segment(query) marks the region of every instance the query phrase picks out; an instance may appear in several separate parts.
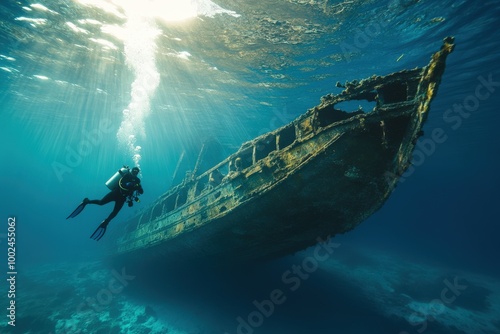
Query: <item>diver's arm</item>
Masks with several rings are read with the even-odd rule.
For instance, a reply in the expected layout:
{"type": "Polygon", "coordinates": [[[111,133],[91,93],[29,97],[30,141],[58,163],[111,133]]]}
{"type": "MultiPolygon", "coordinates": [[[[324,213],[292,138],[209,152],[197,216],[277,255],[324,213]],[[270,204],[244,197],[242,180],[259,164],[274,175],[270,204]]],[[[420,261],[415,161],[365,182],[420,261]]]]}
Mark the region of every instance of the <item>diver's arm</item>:
{"type": "Polygon", "coordinates": [[[134,190],[140,193],[141,194],[143,194],[143,189],[140,183],[140,179],[130,174],[128,174],[122,177],[122,185],[127,189],[130,191],[134,191],[134,190]]]}
{"type": "Polygon", "coordinates": [[[135,177],[136,184],[134,186],[134,190],[138,192],[139,194],[143,194],[143,189],[141,184],[141,180],[139,178],[135,177]]]}

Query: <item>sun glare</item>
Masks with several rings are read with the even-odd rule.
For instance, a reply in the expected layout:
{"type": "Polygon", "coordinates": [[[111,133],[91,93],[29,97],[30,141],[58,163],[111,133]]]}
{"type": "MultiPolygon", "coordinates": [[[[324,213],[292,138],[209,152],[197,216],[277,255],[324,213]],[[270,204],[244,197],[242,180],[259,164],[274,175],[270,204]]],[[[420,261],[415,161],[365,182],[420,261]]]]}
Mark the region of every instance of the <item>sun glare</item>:
{"type": "Polygon", "coordinates": [[[181,21],[196,17],[198,14],[198,8],[196,1],[182,0],[146,0],[142,1],[136,0],[77,0],[81,4],[88,6],[96,7],[101,9],[116,16],[123,17],[119,9],[123,10],[126,16],[132,15],[137,16],[158,18],[166,22],[172,22],[181,21]]]}
{"type": "MultiPolygon", "coordinates": [[[[130,89],[130,97],[128,105],[122,111],[122,121],[116,135],[119,142],[131,156],[135,165],[139,167],[142,157],[140,142],[146,140],[146,119],[151,112],[151,101],[160,83],[160,74],[156,66],[156,39],[162,33],[157,24],[159,20],[166,22],[178,22],[188,20],[198,16],[213,17],[220,14],[226,14],[238,17],[239,15],[232,11],[228,11],[208,0],[74,0],[85,6],[96,8],[124,20],[121,24],[107,24],[102,21],[101,32],[115,36],[123,42],[123,51],[128,68],[134,76],[130,89]]],[[[105,39],[90,37],[90,40],[109,49],[118,49],[113,43],[105,39]]],[[[67,25],[75,33],[88,34],[87,30],[80,28],[70,21],[67,25]]],[[[177,57],[188,60],[191,54],[185,51],[173,53],[177,57]]]]}
{"type": "MultiPolygon", "coordinates": [[[[197,6],[191,1],[181,0],[151,0],[144,3],[149,7],[143,9],[148,16],[154,16],[164,21],[168,22],[183,21],[192,18],[196,17],[198,14],[197,6]]],[[[134,4],[138,7],[137,10],[143,5],[141,4],[134,4]]]]}

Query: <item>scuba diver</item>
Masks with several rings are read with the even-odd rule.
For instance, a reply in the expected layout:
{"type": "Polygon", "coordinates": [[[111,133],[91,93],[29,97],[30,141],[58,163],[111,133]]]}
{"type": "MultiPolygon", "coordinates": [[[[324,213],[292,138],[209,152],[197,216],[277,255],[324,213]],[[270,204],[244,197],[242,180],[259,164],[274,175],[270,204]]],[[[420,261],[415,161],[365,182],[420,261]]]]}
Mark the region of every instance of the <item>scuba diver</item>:
{"type": "Polygon", "coordinates": [[[138,167],[134,167],[131,171],[127,166],[125,166],[117,171],[106,183],[106,185],[111,191],[99,200],[90,200],[86,197],[81,204],[65,219],[73,218],[83,211],[83,210],[87,204],[91,204],[104,205],[112,201],[115,201],[114,209],[106,219],[102,222],[91,236],[90,238],[99,241],[105,234],[107,226],[111,220],[116,216],[123,206],[126,201],[130,208],[133,204],[133,200],[139,202],[138,194],[143,194],[143,189],[137,176],[140,171],[138,167]]]}

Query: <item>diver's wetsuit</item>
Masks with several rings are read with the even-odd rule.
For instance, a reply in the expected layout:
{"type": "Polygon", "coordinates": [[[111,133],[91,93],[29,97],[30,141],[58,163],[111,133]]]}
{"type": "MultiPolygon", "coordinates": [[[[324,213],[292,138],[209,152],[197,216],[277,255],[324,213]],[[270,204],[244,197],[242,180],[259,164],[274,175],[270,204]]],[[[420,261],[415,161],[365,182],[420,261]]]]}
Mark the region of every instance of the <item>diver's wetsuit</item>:
{"type": "Polygon", "coordinates": [[[127,172],[120,181],[120,185],[118,187],[107,194],[100,200],[89,200],[88,204],[104,205],[112,201],[115,201],[114,209],[110,214],[104,221],[108,222],[115,217],[121,209],[126,201],[128,196],[132,194],[134,191],[138,191],[141,194],[143,194],[143,189],[140,183],[140,179],[133,175],[127,172]]]}

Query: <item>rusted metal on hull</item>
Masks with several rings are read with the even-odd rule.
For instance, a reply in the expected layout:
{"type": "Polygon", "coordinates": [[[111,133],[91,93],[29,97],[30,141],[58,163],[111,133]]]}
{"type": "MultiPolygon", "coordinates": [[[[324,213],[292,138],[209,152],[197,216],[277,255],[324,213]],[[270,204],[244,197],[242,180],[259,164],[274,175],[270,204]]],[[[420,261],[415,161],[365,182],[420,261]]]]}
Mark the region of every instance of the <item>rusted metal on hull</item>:
{"type": "Polygon", "coordinates": [[[223,263],[237,262],[272,258],[303,249],[316,243],[318,239],[349,231],[380,208],[396,185],[398,178],[407,168],[416,142],[428,113],[430,103],[436,94],[444,70],[446,57],[453,49],[453,38],[446,38],[440,51],[434,54],[428,66],[339,85],[345,88],[342,93],[323,97],[319,106],[309,110],[288,125],[243,144],[238,151],[201,175],[189,178],[162,196],[145,211],[127,223],[126,232],[113,246],[111,253],[115,259],[160,259],[165,262],[201,261],[223,263]],[[373,110],[346,112],[335,108],[340,103],[355,100],[365,100],[376,104],[373,110]],[[225,176],[217,174],[222,170],[225,176]]]}

